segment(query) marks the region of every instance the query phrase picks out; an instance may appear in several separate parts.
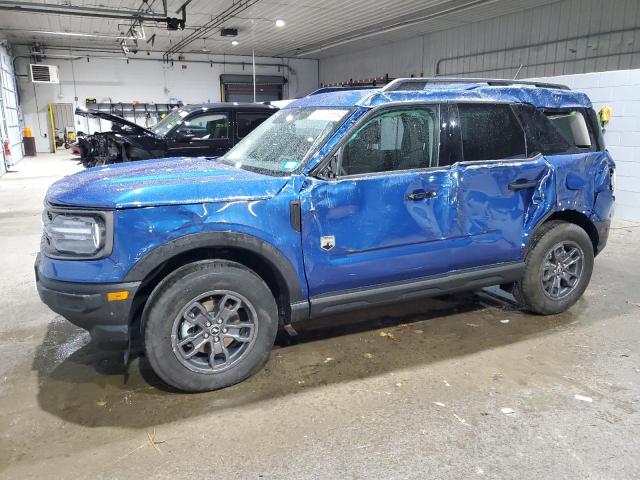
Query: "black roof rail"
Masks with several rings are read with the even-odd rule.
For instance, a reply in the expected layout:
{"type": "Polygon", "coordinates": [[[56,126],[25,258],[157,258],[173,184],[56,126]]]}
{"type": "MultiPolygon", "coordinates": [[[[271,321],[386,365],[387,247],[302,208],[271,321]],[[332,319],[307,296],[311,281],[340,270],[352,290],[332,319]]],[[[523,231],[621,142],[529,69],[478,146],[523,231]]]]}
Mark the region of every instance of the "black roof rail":
{"type": "Polygon", "coordinates": [[[322,87],[308,94],[307,96],[311,96],[324,93],[328,93],[342,91],[360,90],[367,89],[375,89],[380,87],[364,85],[354,85],[350,86],[345,84],[344,86],[340,86],[322,87]]]}
{"type": "Polygon", "coordinates": [[[452,78],[446,77],[425,77],[423,78],[415,77],[409,78],[397,78],[381,88],[384,91],[416,90],[421,90],[430,84],[472,83],[484,83],[490,86],[499,86],[522,85],[534,86],[541,88],[550,88],[566,90],[571,90],[567,85],[542,82],[501,79],[477,78],[464,78],[456,77],[452,78]]]}

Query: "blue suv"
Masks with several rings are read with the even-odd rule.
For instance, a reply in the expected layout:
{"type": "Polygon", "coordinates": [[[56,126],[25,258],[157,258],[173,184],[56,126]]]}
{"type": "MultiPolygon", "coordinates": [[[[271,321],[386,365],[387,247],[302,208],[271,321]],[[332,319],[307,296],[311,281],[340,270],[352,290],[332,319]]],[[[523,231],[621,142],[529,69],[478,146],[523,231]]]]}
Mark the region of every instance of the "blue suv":
{"type": "Polygon", "coordinates": [[[574,304],[588,287],[595,258],[607,241],[614,200],[614,162],[606,151],[596,115],[587,96],[560,85],[481,79],[398,79],[381,89],[336,91],[303,97],[273,115],[222,157],[152,160],[90,169],[57,181],[48,191],[43,215],[44,233],[35,271],[40,298],[53,310],[89,332],[102,348],[141,346],[160,379],[183,391],[204,391],[225,387],[247,378],[265,364],[280,325],[292,333],[294,322],[355,309],[494,285],[504,287],[527,310],[542,315],[560,313],[574,304]]]}

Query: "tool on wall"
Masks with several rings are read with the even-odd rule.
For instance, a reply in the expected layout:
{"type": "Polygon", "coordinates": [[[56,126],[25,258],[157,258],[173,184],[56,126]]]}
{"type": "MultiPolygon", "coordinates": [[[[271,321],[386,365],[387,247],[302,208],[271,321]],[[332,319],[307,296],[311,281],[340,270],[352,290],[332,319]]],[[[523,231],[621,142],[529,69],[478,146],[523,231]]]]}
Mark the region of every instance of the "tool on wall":
{"type": "Polygon", "coordinates": [[[48,106],[49,120],[49,131],[51,142],[51,150],[54,154],[59,147],[69,148],[70,138],[72,137],[75,139],[74,113],[73,104],[69,103],[50,103],[48,106]]]}

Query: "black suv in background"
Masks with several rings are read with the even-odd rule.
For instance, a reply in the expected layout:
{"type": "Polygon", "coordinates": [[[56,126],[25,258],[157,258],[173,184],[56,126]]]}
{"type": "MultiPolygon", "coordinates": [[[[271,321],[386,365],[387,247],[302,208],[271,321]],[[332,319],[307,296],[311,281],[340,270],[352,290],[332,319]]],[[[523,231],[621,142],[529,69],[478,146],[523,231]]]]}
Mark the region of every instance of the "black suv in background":
{"type": "Polygon", "coordinates": [[[252,130],[278,110],[275,106],[258,104],[218,103],[214,104],[194,104],[175,109],[153,127],[146,128],[116,115],[105,112],[76,109],[77,115],[105,120],[111,123],[111,131],[99,132],[86,136],[80,136],[78,140],[82,164],[86,167],[154,158],[186,156],[196,157],[200,156],[215,157],[223,155],[252,130]]]}

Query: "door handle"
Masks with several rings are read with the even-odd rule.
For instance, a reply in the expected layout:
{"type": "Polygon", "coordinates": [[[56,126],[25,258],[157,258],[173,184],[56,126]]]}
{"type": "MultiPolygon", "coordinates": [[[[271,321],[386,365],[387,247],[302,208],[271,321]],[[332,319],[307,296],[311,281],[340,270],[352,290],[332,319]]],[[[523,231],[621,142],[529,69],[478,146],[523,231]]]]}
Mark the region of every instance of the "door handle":
{"type": "Polygon", "coordinates": [[[413,201],[415,201],[430,198],[434,198],[437,196],[437,192],[434,191],[416,190],[407,195],[407,199],[413,201]]]}
{"type": "Polygon", "coordinates": [[[508,186],[509,190],[514,191],[522,190],[527,189],[533,188],[538,184],[537,180],[532,180],[534,181],[517,181],[509,183],[508,186]]]}

